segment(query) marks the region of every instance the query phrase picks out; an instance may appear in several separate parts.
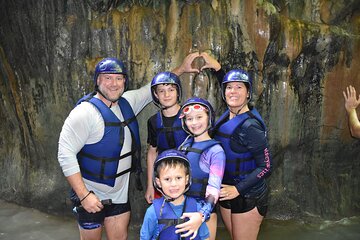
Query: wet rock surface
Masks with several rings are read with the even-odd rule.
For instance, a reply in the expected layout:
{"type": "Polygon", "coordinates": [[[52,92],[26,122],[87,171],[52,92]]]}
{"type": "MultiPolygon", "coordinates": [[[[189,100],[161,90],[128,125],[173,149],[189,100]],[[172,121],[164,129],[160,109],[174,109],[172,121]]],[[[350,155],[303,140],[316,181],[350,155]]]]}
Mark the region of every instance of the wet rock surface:
{"type": "MultiPolygon", "coordinates": [[[[269,182],[272,190],[269,216],[284,219],[306,217],[307,213],[326,218],[359,215],[360,187],[360,141],[350,137],[343,102],[342,92],[350,83],[360,91],[360,65],[359,6],[358,1],[253,1],[156,1],[119,1],[113,0],[85,1],[43,0],[35,1],[4,1],[0,2],[2,16],[0,20],[0,168],[0,192],[3,199],[50,212],[64,213],[68,207],[68,186],[57,161],[57,141],[64,120],[76,101],[86,93],[93,90],[92,81],[95,63],[103,57],[112,56],[121,58],[128,68],[130,77],[130,88],[136,88],[151,80],[156,73],[171,69],[178,65],[187,54],[195,50],[206,51],[219,59],[226,71],[235,68],[244,68],[252,74],[254,90],[254,103],[265,119],[274,163],[274,170],[269,182]]],[[[184,91],[183,100],[195,94],[209,99],[215,107],[218,117],[225,107],[220,96],[219,86],[213,72],[207,70],[199,74],[185,74],[181,77],[184,91]]],[[[134,219],[140,222],[147,206],[142,192],[137,192],[131,183],[130,195],[134,219]]],[[[157,110],[151,103],[139,116],[144,156],[146,145],[146,119],[157,110]]]]}
{"type": "MultiPolygon", "coordinates": [[[[0,240],[26,239],[49,240],[75,240],[80,238],[75,220],[76,219],[57,215],[55,216],[44,213],[32,208],[27,208],[5,202],[0,200],[0,240]]],[[[276,240],[281,239],[304,240],[310,240],[314,239],[323,240],[359,240],[360,234],[358,230],[360,226],[360,218],[344,218],[336,221],[323,221],[308,223],[302,221],[284,220],[275,220],[265,219],[260,230],[258,240],[276,240]]],[[[131,222],[129,228],[129,240],[139,239],[139,234],[140,224],[131,222]]],[[[217,239],[229,240],[230,237],[223,224],[219,221],[217,232],[217,239]]],[[[107,239],[104,234],[102,239],[107,239]]]]}

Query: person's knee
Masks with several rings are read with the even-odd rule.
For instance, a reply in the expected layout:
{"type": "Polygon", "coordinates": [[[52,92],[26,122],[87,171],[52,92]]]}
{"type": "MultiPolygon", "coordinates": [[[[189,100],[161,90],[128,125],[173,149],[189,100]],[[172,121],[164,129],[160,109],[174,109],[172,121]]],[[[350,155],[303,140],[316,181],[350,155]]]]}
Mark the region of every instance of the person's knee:
{"type": "Polygon", "coordinates": [[[90,230],[88,230],[82,229],[79,225],[80,231],[80,240],[101,240],[102,230],[102,228],[98,228],[90,230]]]}
{"type": "Polygon", "coordinates": [[[106,217],[104,223],[107,236],[108,240],[118,240],[127,239],[128,235],[128,227],[130,219],[130,212],[126,212],[121,214],[109,217],[106,217]]]}
{"type": "Polygon", "coordinates": [[[128,232],[126,231],[119,231],[115,233],[114,232],[111,234],[107,233],[107,239],[110,240],[127,240],[128,238],[128,232]]]}

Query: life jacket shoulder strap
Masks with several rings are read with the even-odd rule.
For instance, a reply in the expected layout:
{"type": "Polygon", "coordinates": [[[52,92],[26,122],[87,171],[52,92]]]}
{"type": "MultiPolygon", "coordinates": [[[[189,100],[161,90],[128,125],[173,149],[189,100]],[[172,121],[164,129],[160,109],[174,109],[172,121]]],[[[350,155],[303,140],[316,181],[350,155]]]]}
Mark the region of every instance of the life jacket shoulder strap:
{"type": "MultiPolygon", "coordinates": [[[[142,172],[141,161],[141,145],[138,122],[131,106],[125,98],[121,97],[118,101],[121,111],[123,115],[124,119],[123,123],[127,125],[129,128],[132,136],[133,142],[131,149],[132,157],[132,167],[131,171],[135,171],[138,174],[142,172]]],[[[143,187],[138,184],[137,188],[140,190],[143,187]]]]}
{"type": "MultiPolygon", "coordinates": [[[[133,143],[130,152],[125,154],[124,156],[120,156],[120,159],[126,157],[130,155],[133,157],[132,162],[132,166],[131,171],[142,172],[141,165],[141,144],[139,132],[139,126],[136,117],[132,108],[128,101],[124,97],[120,97],[118,101],[119,107],[125,121],[120,121],[109,108],[110,114],[108,115],[115,116],[110,118],[113,120],[105,119],[104,118],[105,126],[119,126],[123,127],[128,126],[133,139],[133,143]]],[[[109,116],[105,114],[103,106],[104,107],[108,108],[101,100],[93,97],[97,92],[89,94],[83,98],[83,101],[87,101],[91,103],[96,107],[103,113],[103,117],[109,116]]],[[[118,173],[116,177],[119,175],[118,173]]]]}
{"type": "Polygon", "coordinates": [[[212,139],[209,141],[208,142],[206,145],[204,144],[203,148],[198,148],[192,147],[193,143],[193,139],[191,140],[189,140],[179,147],[179,150],[188,153],[188,152],[192,152],[196,153],[201,154],[206,150],[210,148],[215,145],[220,144],[220,142],[216,140],[212,139]]]}
{"type": "Polygon", "coordinates": [[[76,105],[78,105],[82,102],[86,101],[87,102],[96,95],[96,91],[92,92],[82,97],[82,98],[77,101],[76,105]]]}
{"type": "Polygon", "coordinates": [[[175,117],[175,119],[171,127],[165,127],[163,121],[163,117],[161,111],[158,111],[157,114],[156,118],[157,130],[160,132],[173,132],[177,131],[182,130],[181,121],[177,120],[179,119],[180,111],[179,111],[175,117]]]}
{"type": "Polygon", "coordinates": [[[121,97],[118,102],[119,102],[119,106],[123,115],[124,119],[125,120],[121,122],[122,126],[128,126],[130,127],[129,123],[135,122],[136,125],[138,125],[137,120],[132,108],[126,99],[121,97]]]}

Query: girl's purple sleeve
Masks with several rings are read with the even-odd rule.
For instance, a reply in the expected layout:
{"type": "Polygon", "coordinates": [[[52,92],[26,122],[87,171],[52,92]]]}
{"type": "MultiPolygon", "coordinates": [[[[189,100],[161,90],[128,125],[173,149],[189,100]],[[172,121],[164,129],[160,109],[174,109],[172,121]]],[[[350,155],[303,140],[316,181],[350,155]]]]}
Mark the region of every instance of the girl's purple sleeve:
{"type": "Polygon", "coordinates": [[[208,184],[206,188],[205,198],[203,202],[203,205],[200,212],[204,214],[206,221],[210,216],[211,212],[212,212],[215,205],[219,198],[220,190],[225,167],[225,160],[226,162],[225,154],[223,148],[219,145],[215,145],[203,153],[202,157],[203,159],[199,162],[203,163],[203,169],[205,164],[209,174],[208,184]]]}

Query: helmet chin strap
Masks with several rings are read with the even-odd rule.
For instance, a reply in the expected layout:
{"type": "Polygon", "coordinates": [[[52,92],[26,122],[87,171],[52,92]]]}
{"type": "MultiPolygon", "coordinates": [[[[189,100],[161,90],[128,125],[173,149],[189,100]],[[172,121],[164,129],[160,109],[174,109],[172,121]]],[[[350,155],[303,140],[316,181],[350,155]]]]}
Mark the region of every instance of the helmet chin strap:
{"type": "Polygon", "coordinates": [[[170,202],[174,201],[182,196],[185,192],[184,192],[182,193],[177,197],[173,198],[172,198],[168,196],[165,194],[164,195],[165,200],[169,202],[170,202]]]}
{"type": "Polygon", "coordinates": [[[107,100],[110,101],[110,105],[107,107],[111,108],[113,104],[117,102],[118,100],[118,99],[114,101],[111,100],[106,97],[101,91],[96,84],[95,88],[95,92],[96,91],[103,97],[107,100]]]}
{"type": "Polygon", "coordinates": [[[162,111],[170,108],[176,105],[177,103],[177,102],[171,105],[172,106],[168,106],[166,107],[161,105],[159,106],[162,111]]]}
{"type": "Polygon", "coordinates": [[[159,215],[162,216],[162,212],[165,204],[167,202],[171,202],[177,199],[182,196],[185,192],[185,191],[177,197],[175,198],[171,198],[162,192],[163,191],[158,189],[162,194],[164,196],[164,200],[161,206],[159,215]]]}
{"type": "Polygon", "coordinates": [[[160,113],[161,118],[161,124],[163,124],[163,116],[164,118],[163,113],[162,111],[170,108],[176,105],[176,103],[168,107],[163,107],[163,106],[159,104],[160,105],[156,105],[160,108],[161,114],[160,113]]]}
{"type": "Polygon", "coordinates": [[[236,117],[240,112],[248,103],[248,99],[245,100],[247,101],[245,101],[237,112],[233,112],[228,106],[229,111],[235,115],[236,117]]]}
{"type": "Polygon", "coordinates": [[[170,202],[174,201],[179,198],[183,195],[184,195],[184,193],[188,190],[184,189],[186,190],[184,191],[178,196],[174,198],[172,198],[163,192],[162,189],[158,188],[157,190],[162,193],[162,194],[164,197],[165,201],[170,202]]]}

